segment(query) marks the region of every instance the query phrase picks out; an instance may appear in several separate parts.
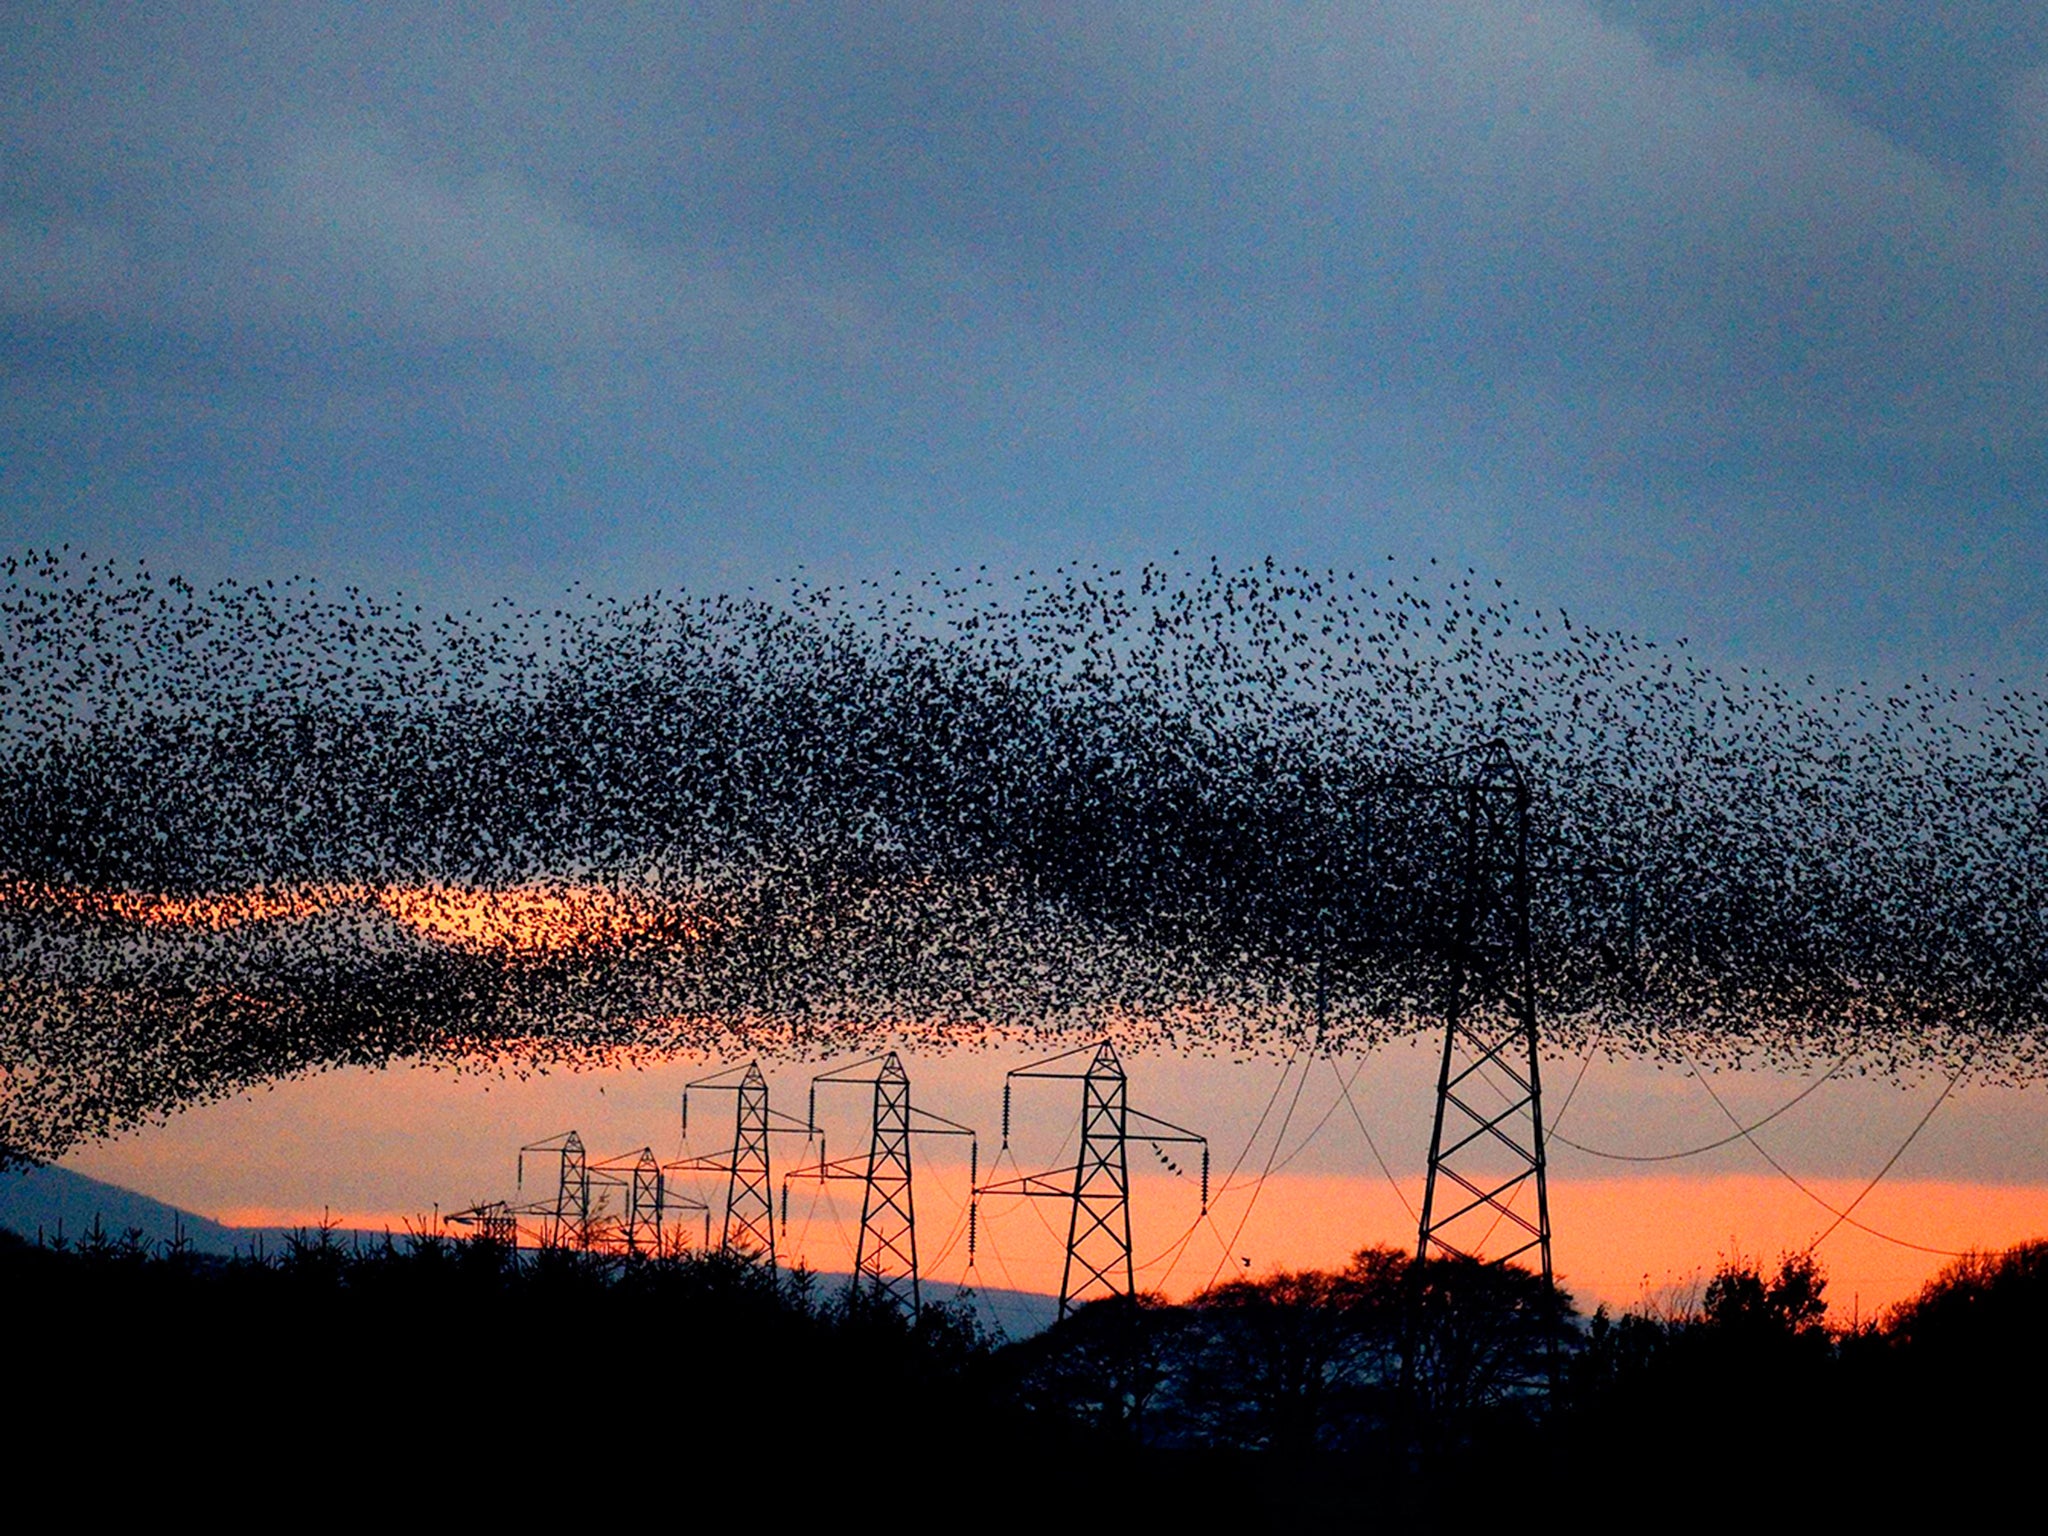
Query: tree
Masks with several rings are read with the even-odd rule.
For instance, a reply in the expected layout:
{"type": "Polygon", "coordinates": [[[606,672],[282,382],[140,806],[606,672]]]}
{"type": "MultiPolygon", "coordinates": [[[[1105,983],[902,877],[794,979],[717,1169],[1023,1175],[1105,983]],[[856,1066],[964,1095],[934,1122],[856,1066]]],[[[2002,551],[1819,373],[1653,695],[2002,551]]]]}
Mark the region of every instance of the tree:
{"type": "Polygon", "coordinates": [[[1892,1309],[1883,1320],[1880,1331],[1895,1348],[1927,1356],[1967,1357],[1999,1354],[2011,1363],[2017,1355],[2039,1360],[2048,1350],[2048,1238],[2024,1243],[1996,1254],[1969,1254],[1952,1261],[1913,1298],[1892,1309]]]}
{"type": "Polygon", "coordinates": [[[1396,1287],[1405,1308],[1402,1354],[1414,1409],[1439,1427],[1457,1430],[1479,1415],[1504,1410],[1520,1413],[1534,1412],[1576,1336],[1568,1324],[1575,1311],[1569,1295],[1527,1268],[1464,1257],[1434,1257],[1415,1262],[1385,1250],[1369,1250],[1354,1258],[1353,1269],[1382,1309],[1391,1304],[1396,1287]]]}
{"type": "Polygon", "coordinates": [[[1367,1296],[1354,1272],[1284,1271],[1262,1279],[1235,1279],[1200,1295],[1191,1304],[1191,1339],[1179,1399],[1193,1427],[1211,1442],[1294,1454],[1347,1439],[1346,1429],[1369,1412],[1374,1394],[1390,1383],[1389,1357],[1398,1329],[1366,1304],[1367,1296]]]}
{"type": "Polygon", "coordinates": [[[1755,1262],[1738,1256],[1726,1259],[1705,1289],[1700,1322],[1706,1327],[1756,1341],[1798,1341],[1810,1345],[1827,1343],[1825,1273],[1811,1251],[1781,1254],[1777,1275],[1766,1280],[1755,1262]]]}
{"type": "Polygon", "coordinates": [[[1188,1314],[1150,1294],[1104,1297],[1084,1305],[1042,1333],[1011,1347],[1018,1399],[1028,1410],[1061,1416],[1110,1437],[1143,1440],[1151,1433],[1151,1413],[1162,1390],[1178,1373],[1183,1351],[1181,1336],[1188,1314]]]}

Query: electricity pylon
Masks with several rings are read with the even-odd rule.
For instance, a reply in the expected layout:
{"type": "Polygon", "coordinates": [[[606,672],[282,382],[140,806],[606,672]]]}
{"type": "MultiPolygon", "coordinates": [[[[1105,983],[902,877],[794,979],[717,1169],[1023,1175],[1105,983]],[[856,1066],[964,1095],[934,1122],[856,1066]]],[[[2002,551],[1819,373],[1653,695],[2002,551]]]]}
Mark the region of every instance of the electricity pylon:
{"type": "Polygon", "coordinates": [[[1016,1068],[1005,1075],[1002,1148],[1008,1151],[1012,1079],[1047,1078],[1082,1083],[1081,1144],[1076,1165],[989,1183],[975,1188],[975,1200],[989,1193],[1070,1200],[1070,1218],[1058,1314],[1063,1321],[1074,1307],[1098,1297],[1136,1294],[1131,1238],[1127,1144],[1133,1121],[1142,1122],[1138,1133],[1149,1142],[1199,1144],[1202,1148],[1202,1214],[1207,1214],[1210,1149],[1204,1136],[1128,1107],[1126,1077],[1111,1043],[1102,1041],[1016,1068]],[[1084,1070],[1055,1070],[1083,1054],[1090,1058],[1084,1070]]]}
{"type": "MultiPolygon", "coordinates": [[[[785,1176],[784,1206],[787,1210],[787,1180],[802,1177],[864,1180],[862,1220],[856,1255],[856,1283],[865,1285],[914,1318],[920,1312],[921,1301],[912,1180],[912,1136],[918,1135],[976,1136],[972,1129],[912,1106],[909,1080],[896,1051],[813,1076],[808,1124],[815,1130],[817,1089],[820,1084],[873,1085],[873,1113],[867,1156],[828,1161],[823,1136],[819,1136],[819,1162],[785,1176]]],[[[978,1166],[978,1141],[970,1140],[970,1189],[978,1166]]]]}
{"type": "Polygon", "coordinates": [[[577,1132],[572,1130],[520,1147],[517,1166],[517,1186],[523,1190],[523,1164],[527,1153],[552,1153],[558,1155],[558,1178],[554,1199],[516,1208],[514,1213],[540,1217],[542,1223],[540,1241],[542,1247],[588,1247],[590,1235],[589,1225],[591,1180],[586,1148],[577,1132]]]}
{"type": "Polygon", "coordinates": [[[1446,760],[1444,774],[1395,778],[1393,788],[1447,795],[1460,847],[1456,907],[1445,1001],[1445,1034],[1424,1197],[1419,1221],[1418,1254],[1481,1257],[1497,1229],[1506,1228],[1506,1244],[1488,1257],[1501,1264],[1536,1253],[1545,1284],[1553,1279],[1538,1045],[1536,987],[1530,925],[1530,788],[1504,743],[1496,741],[1446,760]],[[1517,1208],[1533,1185],[1534,1210],[1517,1208]]]}
{"type": "Polygon", "coordinates": [[[483,1243],[501,1248],[508,1253],[516,1251],[518,1235],[516,1214],[510,1203],[500,1200],[478,1203],[465,1210],[452,1213],[443,1218],[444,1224],[474,1228],[471,1237],[483,1243]]]}
{"type": "MultiPolygon", "coordinates": [[[[617,1242],[628,1254],[660,1252],[664,1214],[668,1202],[664,1172],[651,1148],[642,1148],[636,1153],[628,1153],[588,1164],[594,1186],[623,1192],[622,1210],[616,1220],[617,1242]]],[[[698,1205],[702,1202],[676,1202],[698,1205]]]]}
{"type": "Polygon", "coordinates": [[[664,1165],[669,1170],[719,1172],[728,1174],[725,1220],[719,1246],[721,1253],[736,1249],[762,1257],[772,1271],[776,1264],[769,1141],[772,1134],[807,1133],[806,1127],[770,1109],[767,1082],[756,1060],[741,1068],[732,1068],[686,1083],[682,1098],[682,1131],[687,1140],[689,1090],[693,1088],[735,1092],[737,1100],[733,1143],[729,1154],[707,1154],[664,1165]],[[742,1074],[737,1082],[720,1082],[735,1072],[742,1074]]]}

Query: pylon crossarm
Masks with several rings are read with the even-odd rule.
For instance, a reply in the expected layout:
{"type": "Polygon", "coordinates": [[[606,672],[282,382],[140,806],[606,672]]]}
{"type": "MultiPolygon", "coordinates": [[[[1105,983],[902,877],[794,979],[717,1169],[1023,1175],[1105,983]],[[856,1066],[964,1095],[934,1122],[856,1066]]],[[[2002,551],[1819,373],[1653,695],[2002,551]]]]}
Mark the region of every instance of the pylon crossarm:
{"type": "Polygon", "coordinates": [[[588,1163],[589,1170],[594,1176],[600,1173],[631,1172],[640,1168],[644,1163],[651,1164],[655,1162],[651,1149],[645,1148],[620,1154],[608,1158],[593,1160],[588,1163]]]}
{"type": "Polygon", "coordinates": [[[1472,782],[1469,778],[1424,781],[1414,777],[1417,773],[1475,759],[1485,759],[1487,769],[1512,775],[1514,781],[1519,781],[1520,775],[1504,739],[1496,737],[1470,746],[1453,749],[1392,770],[1368,782],[1370,787],[1437,788],[1464,790],[1472,782]]]}
{"type": "Polygon", "coordinates": [[[1455,1095],[1446,1093],[1443,1097],[1476,1124],[1474,1129],[1438,1154],[1439,1164],[1485,1134],[1491,1134],[1523,1161],[1533,1165],[1536,1156],[1499,1128],[1501,1122],[1530,1107],[1532,1100],[1527,1098],[1509,1106],[1493,1119],[1486,1119],[1455,1095]]]}
{"type": "Polygon", "coordinates": [[[572,1129],[523,1146],[519,1149],[523,1152],[559,1151],[568,1148],[572,1143],[580,1147],[580,1137],[577,1131],[572,1129]]]}
{"type": "Polygon", "coordinates": [[[1097,1041],[1068,1050],[1046,1058],[1011,1069],[1006,1073],[1006,1077],[1019,1077],[1024,1076],[1055,1079],[1080,1080],[1087,1078],[1090,1074],[1086,1072],[1059,1072],[1044,1070],[1080,1055],[1092,1055],[1100,1050],[1104,1042],[1097,1041]]]}
{"type": "Polygon", "coordinates": [[[974,1129],[937,1115],[920,1107],[912,1106],[907,1113],[937,1123],[933,1125],[914,1125],[910,1128],[914,1134],[927,1135],[959,1135],[974,1136],[978,1134],[974,1129]]]}
{"type": "Polygon", "coordinates": [[[537,1203],[507,1206],[507,1214],[516,1217],[528,1217],[550,1222],[561,1220],[576,1228],[597,1220],[597,1217],[584,1217],[559,1211],[554,1203],[537,1203]]]}
{"type": "Polygon", "coordinates": [[[1207,1138],[1200,1134],[1135,1109],[1126,1109],[1125,1113],[1128,1121],[1144,1121],[1148,1126],[1159,1128],[1154,1130],[1144,1130],[1133,1126],[1131,1135],[1158,1142],[1207,1143],[1207,1138]]]}
{"type": "Polygon", "coordinates": [[[661,1165],[663,1172],[717,1172],[730,1173],[732,1160],[729,1152],[702,1154],[674,1161],[666,1162],[661,1165]]]}
{"type": "Polygon", "coordinates": [[[1078,1167],[1051,1170],[979,1186],[971,1192],[975,1198],[993,1194],[1011,1194],[1068,1200],[1074,1199],[1074,1180],[1078,1172],[1078,1167]]]}
{"type": "Polygon", "coordinates": [[[817,1125],[817,1089],[822,1084],[838,1084],[874,1086],[880,1081],[880,1073],[858,1077],[846,1075],[856,1072],[861,1068],[886,1062],[887,1055],[880,1055],[830,1071],[813,1075],[810,1081],[806,1127],[809,1132],[815,1133],[817,1125]]]}
{"type": "Polygon", "coordinates": [[[685,1083],[684,1089],[703,1088],[724,1091],[739,1091],[744,1085],[743,1081],[721,1082],[720,1079],[729,1077],[737,1073],[743,1077],[756,1066],[751,1062],[746,1064],[729,1067],[685,1083]]]}
{"type": "Polygon", "coordinates": [[[584,1149],[578,1132],[572,1129],[519,1147],[516,1168],[516,1186],[523,1189],[523,1162],[526,1154],[549,1152],[565,1155],[583,1153],[584,1149]]]}
{"type": "Polygon", "coordinates": [[[876,1078],[872,1075],[859,1077],[849,1075],[867,1067],[879,1065],[887,1060],[887,1053],[873,1056],[850,1064],[812,1075],[812,1084],[827,1083],[859,1084],[872,1085],[876,1078]]]}
{"type": "MultiPolygon", "coordinates": [[[[727,1150],[714,1153],[707,1153],[660,1164],[662,1172],[696,1172],[729,1173],[734,1172],[732,1151],[727,1150]]],[[[800,1134],[808,1136],[806,1128],[799,1124],[791,1126],[769,1124],[764,1129],[769,1134],[800,1134]]]]}
{"type": "Polygon", "coordinates": [[[787,1171],[783,1177],[785,1184],[800,1179],[849,1179],[864,1180],[867,1176],[868,1158],[864,1155],[820,1162],[787,1171]]]}

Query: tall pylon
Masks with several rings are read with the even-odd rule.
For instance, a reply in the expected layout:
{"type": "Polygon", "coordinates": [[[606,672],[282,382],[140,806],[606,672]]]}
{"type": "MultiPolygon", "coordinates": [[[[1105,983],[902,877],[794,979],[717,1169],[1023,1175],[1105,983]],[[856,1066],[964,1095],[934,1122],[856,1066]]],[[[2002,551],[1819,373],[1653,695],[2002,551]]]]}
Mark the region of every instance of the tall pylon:
{"type": "MultiPolygon", "coordinates": [[[[817,1128],[816,1091],[820,1084],[873,1085],[873,1110],[870,1140],[866,1156],[828,1161],[821,1134],[818,1162],[786,1177],[857,1178],[864,1180],[862,1221],[856,1252],[856,1280],[913,1317],[922,1309],[912,1179],[912,1139],[914,1135],[976,1136],[972,1129],[913,1106],[908,1075],[895,1051],[813,1076],[808,1125],[817,1128]]],[[[970,1168],[978,1168],[978,1140],[971,1143],[970,1168]]]]}
{"type": "Polygon", "coordinates": [[[615,1224],[616,1244],[628,1254],[658,1253],[661,1248],[663,1222],[668,1201],[664,1171],[651,1147],[589,1164],[591,1178],[603,1188],[621,1191],[623,1198],[615,1224]]]}
{"type": "Polygon", "coordinates": [[[776,1266],[769,1138],[778,1133],[808,1133],[804,1126],[770,1109],[768,1084],[756,1060],[741,1068],[729,1068],[685,1084],[682,1099],[682,1130],[686,1140],[688,1128],[688,1095],[691,1089],[736,1092],[735,1132],[730,1152],[683,1159],[663,1166],[671,1170],[727,1173],[728,1183],[724,1223],[719,1245],[720,1252],[742,1251],[763,1258],[771,1270],[776,1266]],[[739,1081],[720,1081],[739,1072],[739,1081]]]}
{"type": "Polygon", "coordinates": [[[1397,779],[1397,787],[1448,795],[1459,845],[1457,898],[1445,1002],[1445,1034],[1424,1198],[1419,1223],[1418,1258],[1439,1254],[1507,1262],[1536,1255],[1546,1285],[1553,1278],[1540,1074],[1536,987],[1530,924],[1530,788],[1504,742],[1495,741],[1449,760],[1447,773],[1427,779],[1397,779]]]}
{"type": "Polygon", "coordinates": [[[1103,1297],[1136,1293],[1131,1237],[1127,1145],[1133,1122],[1140,1122],[1139,1133],[1149,1142],[1201,1144],[1202,1214],[1207,1214],[1210,1149],[1204,1136],[1129,1107],[1126,1077],[1113,1046],[1105,1040],[1016,1068],[1005,1075],[1002,1150],[1008,1151],[1013,1080],[1020,1078],[1045,1078],[1082,1083],[1081,1146],[1075,1166],[991,1182],[975,1189],[975,1197],[1006,1193],[1070,1201],[1070,1215],[1058,1315],[1063,1321],[1077,1305],[1103,1297]],[[1078,1072],[1062,1065],[1086,1055],[1087,1066],[1078,1072]]]}
{"type": "Polygon", "coordinates": [[[518,1155],[516,1183],[523,1190],[523,1165],[526,1154],[554,1153],[558,1159],[558,1176],[554,1199],[516,1208],[516,1213],[539,1217],[542,1223],[540,1241],[543,1247],[586,1247],[589,1241],[590,1195],[591,1186],[589,1162],[585,1145],[574,1129],[521,1147],[518,1155]]]}

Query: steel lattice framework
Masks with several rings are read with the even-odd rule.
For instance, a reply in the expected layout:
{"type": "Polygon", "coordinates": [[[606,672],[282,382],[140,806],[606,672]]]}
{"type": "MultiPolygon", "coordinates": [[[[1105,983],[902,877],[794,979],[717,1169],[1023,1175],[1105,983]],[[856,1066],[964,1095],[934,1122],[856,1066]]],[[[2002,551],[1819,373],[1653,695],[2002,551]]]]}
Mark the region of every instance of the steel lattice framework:
{"type": "Polygon", "coordinates": [[[606,1223],[605,1246],[615,1246],[627,1254],[659,1253],[667,1200],[665,1177],[660,1163],[651,1148],[643,1149],[590,1164],[591,1178],[607,1190],[618,1190],[624,1196],[617,1217],[606,1223]]]}
{"type": "Polygon", "coordinates": [[[909,1079],[896,1051],[814,1076],[812,1081],[809,1124],[816,1129],[816,1088],[821,1084],[872,1085],[873,1109],[869,1146],[865,1157],[827,1160],[821,1135],[819,1162],[788,1177],[861,1179],[864,1184],[862,1219],[855,1263],[857,1281],[914,1317],[921,1306],[912,1173],[912,1138],[916,1135],[976,1135],[970,1128],[913,1107],[909,1079]]]}
{"type": "Polygon", "coordinates": [[[472,1228],[471,1236],[477,1241],[502,1248],[509,1253],[517,1249],[518,1241],[517,1217],[512,1206],[502,1199],[477,1204],[464,1210],[452,1213],[443,1218],[444,1224],[472,1228]]]}
{"type": "Polygon", "coordinates": [[[1535,1254],[1545,1283],[1553,1277],[1542,1110],[1535,974],[1530,934],[1530,788],[1504,743],[1496,741],[1447,761],[1458,770],[1444,777],[1395,780],[1394,788],[1449,798],[1460,846],[1458,888],[1445,1008],[1445,1031],[1417,1254],[1481,1257],[1504,1263],[1535,1254]],[[1485,1252],[1502,1230],[1506,1245],[1485,1252]]]}
{"type": "Polygon", "coordinates": [[[512,1214],[538,1217],[541,1223],[539,1240],[542,1247],[588,1247],[590,1236],[591,1176],[586,1146],[575,1129],[520,1147],[515,1183],[523,1190],[524,1159],[527,1154],[553,1153],[558,1158],[558,1174],[554,1199],[513,1208],[512,1214]]]}
{"type": "Polygon", "coordinates": [[[689,1090],[698,1088],[736,1093],[734,1135],[730,1152],[686,1158],[664,1166],[667,1170],[721,1172],[728,1175],[725,1220],[719,1243],[720,1252],[738,1251],[762,1258],[772,1270],[776,1264],[770,1147],[771,1135],[781,1133],[809,1134],[807,1128],[771,1110],[768,1085],[757,1060],[741,1068],[728,1069],[686,1083],[682,1100],[682,1129],[687,1138],[689,1090]],[[738,1072],[738,1081],[721,1081],[738,1072]]]}
{"type": "Polygon", "coordinates": [[[1070,1215],[1058,1315],[1062,1320],[1080,1304],[1103,1297],[1136,1294],[1130,1224],[1127,1144],[1133,1121],[1141,1122],[1140,1133],[1151,1142],[1200,1144],[1202,1148],[1202,1211],[1206,1215],[1209,1159],[1206,1137],[1128,1106],[1126,1076],[1112,1045],[1105,1040],[1011,1070],[1005,1077],[1003,1148],[1008,1149],[1012,1080],[1019,1078],[1045,1078],[1082,1083],[1081,1146],[1075,1166],[998,1181],[977,1187],[974,1195],[1008,1194],[1069,1200],[1070,1215]],[[1089,1058],[1085,1070],[1062,1069],[1062,1065],[1084,1055],[1089,1058]]]}

